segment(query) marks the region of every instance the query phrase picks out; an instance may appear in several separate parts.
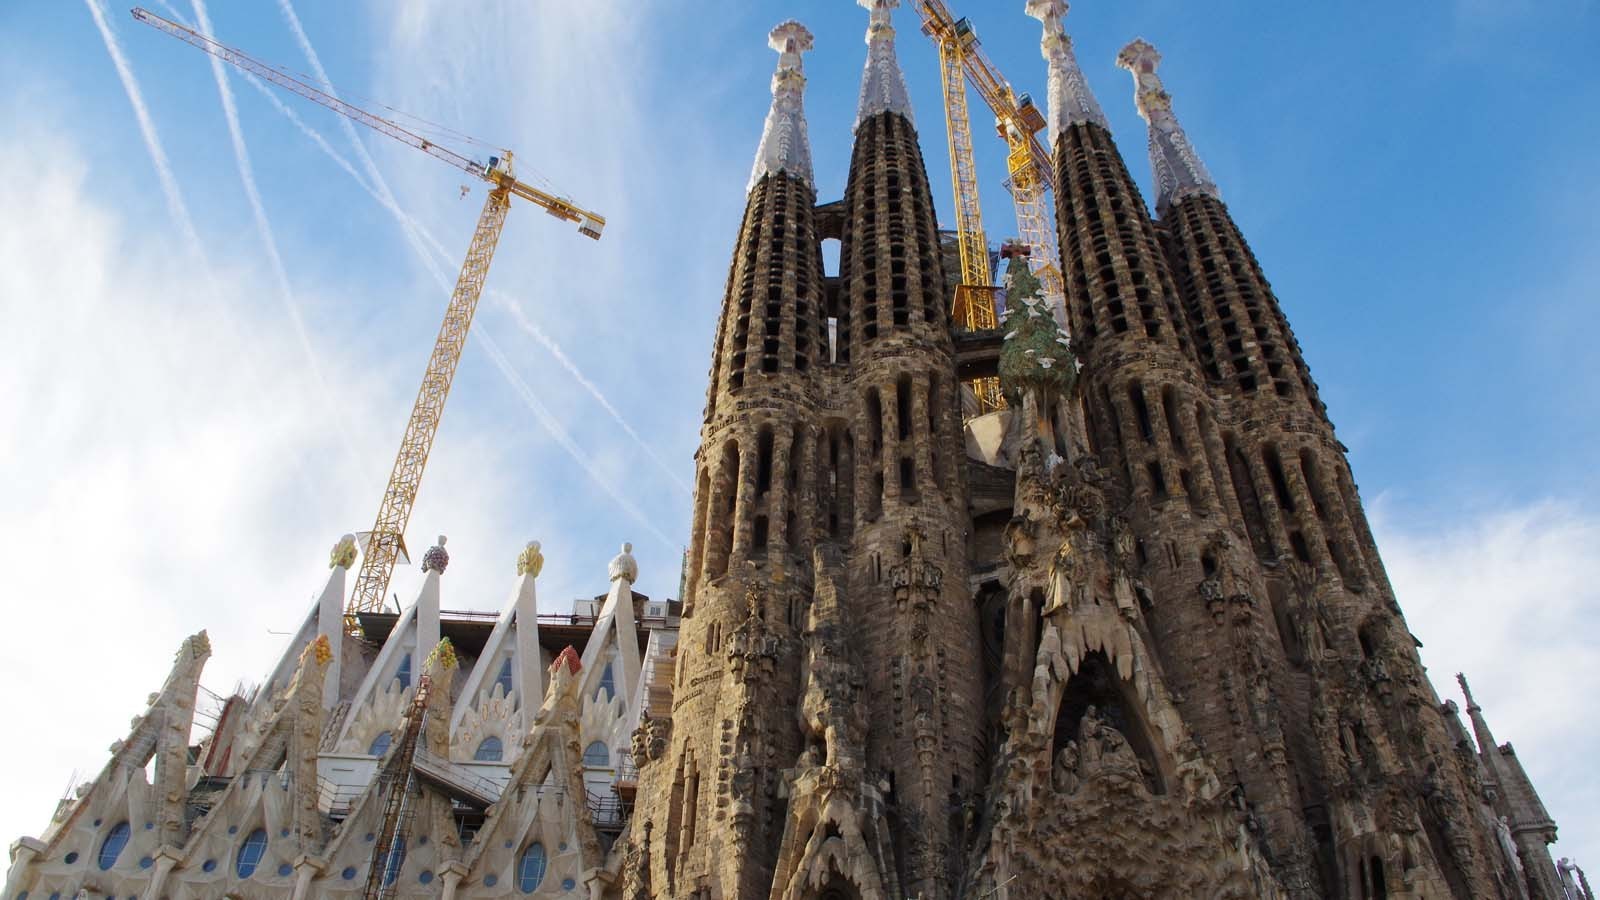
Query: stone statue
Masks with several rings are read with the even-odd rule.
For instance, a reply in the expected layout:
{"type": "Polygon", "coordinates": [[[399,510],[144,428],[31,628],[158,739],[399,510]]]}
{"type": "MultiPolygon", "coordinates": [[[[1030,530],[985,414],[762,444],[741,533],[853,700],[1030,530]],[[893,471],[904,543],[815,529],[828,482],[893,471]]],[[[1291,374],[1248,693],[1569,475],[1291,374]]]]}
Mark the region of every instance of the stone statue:
{"type": "Polygon", "coordinates": [[[1071,794],[1076,790],[1080,782],[1079,774],[1080,754],[1076,741],[1069,741],[1057,754],[1054,762],[1053,779],[1055,790],[1061,794],[1071,794]]]}

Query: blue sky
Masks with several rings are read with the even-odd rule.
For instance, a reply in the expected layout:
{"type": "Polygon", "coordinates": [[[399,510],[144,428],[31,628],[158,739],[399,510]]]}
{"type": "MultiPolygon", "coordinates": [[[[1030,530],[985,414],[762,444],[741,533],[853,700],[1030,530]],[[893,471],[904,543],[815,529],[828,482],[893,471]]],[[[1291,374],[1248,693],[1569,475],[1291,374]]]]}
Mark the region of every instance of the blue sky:
{"type": "MultiPolygon", "coordinates": [[[[371,171],[334,116],[290,96],[282,101],[344,161],[337,161],[251,85],[228,73],[262,214],[255,213],[206,57],[107,6],[105,23],[126,57],[196,238],[188,238],[86,2],[10,0],[0,13],[0,302],[14,340],[0,369],[1,534],[12,555],[5,611],[29,638],[0,664],[11,691],[5,709],[35,723],[32,739],[0,749],[16,789],[0,814],[0,839],[40,830],[74,769],[87,778],[160,680],[181,637],[206,626],[217,648],[205,682],[218,693],[259,677],[324,578],[326,550],[341,533],[368,527],[444,303],[483,196],[458,197],[465,176],[380,136],[362,136],[371,171]]],[[[1600,356],[1593,351],[1599,240],[1600,8],[1593,0],[1444,0],[1429,4],[1294,4],[1081,0],[1068,18],[1083,65],[1141,185],[1150,184],[1129,76],[1113,66],[1117,49],[1137,35],[1159,46],[1176,108],[1277,289],[1351,457],[1409,622],[1442,691],[1465,668],[1501,739],[1514,741],[1563,828],[1559,852],[1600,865],[1600,792],[1586,763],[1600,750],[1600,729],[1586,713],[1600,685],[1600,514],[1595,513],[1600,356]]],[[[843,193],[866,13],[846,0],[450,4],[442,1],[301,4],[295,10],[328,75],[348,97],[375,100],[516,151],[523,175],[539,174],[612,222],[598,245],[528,206],[513,210],[408,535],[414,550],[450,535],[445,607],[498,608],[511,588],[515,551],[529,538],[545,542],[544,604],[553,610],[604,588],[604,566],[622,540],[634,541],[646,593],[675,596],[712,332],[775,60],[764,35],[779,20],[797,16],[816,32],[807,104],[821,200],[843,193]]],[[[947,157],[933,51],[902,9],[899,39],[942,221],[950,222],[947,157]]],[[[1015,0],[964,3],[990,54],[1020,89],[1044,94],[1037,25],[1015,0]]],[[[220,38],[299,72],[313,69],[279,2],[212,2],[208,14],[220,38]]],[[[1010,230],[1001,148],[975,115],[991,238],[1010,230]]],[[[394,589],[407,598],[419,579],[406,570],[394,589]]]]}

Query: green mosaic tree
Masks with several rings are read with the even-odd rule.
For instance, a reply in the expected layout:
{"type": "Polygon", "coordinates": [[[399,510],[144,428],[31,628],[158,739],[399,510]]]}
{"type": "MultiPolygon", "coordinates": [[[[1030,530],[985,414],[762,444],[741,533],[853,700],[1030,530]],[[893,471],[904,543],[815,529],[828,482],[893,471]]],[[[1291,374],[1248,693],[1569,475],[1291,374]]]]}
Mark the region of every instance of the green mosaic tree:
{"type": "Polygon", "coordinates": [[[1008,284],[1007,315],[1003,326],[1005,337],[999,363],[1002,390],[1013,408],[1021,408],[1023,396],[1030,389],[1037,390],[1042,403],[1069,393],[1074,386],[1077,369],[1074,354],[1066,335],[1057,324],[1048,303],[1041,296],[1040,284],[1021,257],[1013,257],[1006,276],[1008,284]]]}

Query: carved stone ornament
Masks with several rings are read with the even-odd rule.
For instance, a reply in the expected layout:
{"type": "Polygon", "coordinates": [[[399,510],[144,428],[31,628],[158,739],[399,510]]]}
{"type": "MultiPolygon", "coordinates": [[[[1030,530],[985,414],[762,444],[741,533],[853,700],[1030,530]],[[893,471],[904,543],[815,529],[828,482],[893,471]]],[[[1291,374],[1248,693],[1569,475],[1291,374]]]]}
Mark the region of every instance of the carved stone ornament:
{"type": "Polygon", "coordinates": [[[425,572],[436,572],[442,575],[445,571],[449,563],[449,556],[445,548],[447,541],[446,535],[439,535],[435,545],[429,548],[424,555],[421,568],[425,572]]]}
{"type": "Polygon", "coordinates": [[[541,544],[537,541],[530,541],[518,555],[516,566],[518,576],[526,576],[530,575],[536,578],[540,575],[545,561],[541,549],[541,544]]]}
{"type": "Polygon", "coordinates": [[[354,563],[358,554],[358,546],[354,534],[346,534],[337,542],[330,552],[329,568],[350,568],[354,563]]]}

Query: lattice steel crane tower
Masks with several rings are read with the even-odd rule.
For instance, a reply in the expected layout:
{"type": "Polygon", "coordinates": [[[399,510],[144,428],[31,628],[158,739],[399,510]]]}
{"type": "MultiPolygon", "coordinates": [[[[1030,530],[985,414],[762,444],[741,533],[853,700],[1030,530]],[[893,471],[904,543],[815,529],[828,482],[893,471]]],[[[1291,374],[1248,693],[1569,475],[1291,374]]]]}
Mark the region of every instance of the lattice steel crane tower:
{"type": "Polygon", "coordinates": [[[359,635],[359,613],[381,610],[396,560],[405,553],[403,537],[452,382],[513,195],[533,203],[560,219],[577,223],[580,235],[599,239],[606,219],[567,200],[519,181],[514,174],[510,150],[482,165],[392,121],[350,104],[278,68],[139,7],[132,10],[134,19],[190,44],[233,65],[447,163],[491,185],[437,337],[363,556],[353,592],[346,607],[346,630],[359,635]]]}
{"type": "MultiPolygon", "coordinates": [[[[984,53],[968,18],[957,19],[942,0],[913,0],[925,32],[939,49],[962,271],[953,312],[954,322],[970,331],[997,328],[996,293],[982,221],[978,182],[965,84],[969,80],[996,116],[996,132],[1008,144],[1008,189],[1013,199],[1019,232],[1029,264],[1060,324],[1065,326],[1065,286],[1057,264],[1056,240],[1047,193],[1055,188],[1049,153],[1036,137],[1047,121],[1026,93],[1019,96],[984,53]]],[[[997,377],[972,383],[982,412],[1003,407],[997,377]]]]}

